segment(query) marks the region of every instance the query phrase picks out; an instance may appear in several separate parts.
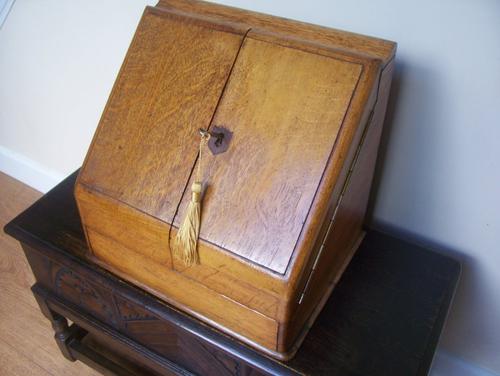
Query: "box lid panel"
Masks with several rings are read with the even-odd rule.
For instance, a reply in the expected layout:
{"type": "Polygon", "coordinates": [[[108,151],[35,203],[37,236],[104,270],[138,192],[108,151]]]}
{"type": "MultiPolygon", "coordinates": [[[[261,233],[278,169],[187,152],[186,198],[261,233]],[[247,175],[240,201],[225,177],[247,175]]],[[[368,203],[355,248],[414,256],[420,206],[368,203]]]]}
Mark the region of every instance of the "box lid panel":
{"type": "MultiPolygon", "coordinates": [[[[214,156],[209,153],[202,163],[207,185],[203,203],[200,239],[281,274],[285,272],[295,248],[348,107],[362,71],[362,65],[246,37],[211,125],[223,126],[233,132],[228,152],[214,156]]],[[[178,227],[190,198],[187,193],[173,224],[178,227]]]]}
{"type": "Polygon", "coordinates": [[[137,31],[106,107],[80,176],[79,182],[152,216],[166,218],[171,222],[195,160],[199,141],[191,135],[200,127],[208,127],[246,31],[229,25],[220,25],[177,14],[147,8],[137,31]]]}
{"type": "Polygon", "coordinates": [[[253,31],[264,30],[277,34],[295,37],[301,39],[348,51],[382,60],[384,65],[392,59],[395,53],[395,43],[390,41],[345,31],[284,18],[214,3],[195,0],[160,0],[157,7],[170,10],[174,9],[185,12],[191,12],[218,20],[237,20],[242,24],[248,25],[253,31]]]}

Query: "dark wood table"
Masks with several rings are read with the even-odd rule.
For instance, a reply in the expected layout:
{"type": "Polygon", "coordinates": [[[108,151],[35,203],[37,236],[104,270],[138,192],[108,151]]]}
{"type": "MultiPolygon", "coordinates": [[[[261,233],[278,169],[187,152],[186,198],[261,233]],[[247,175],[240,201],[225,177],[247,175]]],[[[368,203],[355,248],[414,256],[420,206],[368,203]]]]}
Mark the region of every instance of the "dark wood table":
{"type": "Polygon", "coordinates": [[[106,374],[131,375],[192,375],[264,375],[424,375],[428,373],[460,273],[460,264],[453,259],[378,232],[370,230],[297,354],[290,362],[279,362],[259,353],[183,313],[85,259],[87,247],[73,195],[76,172],[4,227],[6,232],[20,241],[37,281],[32,289],[42,312],[53,324],[56,340],[64,356],[70,360],[80,360],[106,374]]]}

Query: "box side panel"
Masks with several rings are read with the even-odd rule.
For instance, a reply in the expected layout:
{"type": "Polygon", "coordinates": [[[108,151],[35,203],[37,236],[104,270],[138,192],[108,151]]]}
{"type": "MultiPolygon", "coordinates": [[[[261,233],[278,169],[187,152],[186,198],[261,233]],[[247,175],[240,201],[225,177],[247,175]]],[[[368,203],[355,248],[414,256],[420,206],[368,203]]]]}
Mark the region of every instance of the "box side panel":
{"type": "Polygon", "coordinates": [[[308,328],[320,311],[354,253],[355,249],[363,233],[363,226],[377,155],[392,77],[393,61],[384,70],[381,77],[377,100],[366,134],[362,136],[359,153],[351,175],[346,177],[346,190],[339,196],[339,203],[334,213],[334,218],[325,238],[324,247],[316,261],[311,277],[304,289],[304,296],[297,301],[295,307],[289,307],[293,312],[291,322],[280,323],[278,351],[289,352],[295,351],[307,332],[308,328]]]}
{"type": "MultiPolygon", "coordinates": [[[[361,138],[363,127],[367,121],[376,99],[376,90],[378,79],[380,75],[380,61],[369,60],[364,61],[363,72],[345,118],[327,167],[319,185],[315,200],[311,209],[311,213],[304,224],[305,231],[299,240],[299,246],[294,252],[291,264],[287,272],[289,289],[287,298],[290,304],[298,300],[308,279],[326,233],[350,166],[361,138]]],[[[278,314],[279,322],[289,322],[296,309],[288,307],[278,314]]]]}

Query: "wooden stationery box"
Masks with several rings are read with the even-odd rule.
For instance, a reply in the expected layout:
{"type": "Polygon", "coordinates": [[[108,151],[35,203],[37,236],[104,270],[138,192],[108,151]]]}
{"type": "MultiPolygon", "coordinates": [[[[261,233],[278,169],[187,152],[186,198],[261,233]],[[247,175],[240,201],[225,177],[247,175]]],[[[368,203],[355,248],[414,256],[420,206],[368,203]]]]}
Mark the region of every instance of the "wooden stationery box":
{"type": "Polygon", "coordinates": [[[138,285],[180,309],[274,357],[286,359],[293,355],[359,244],[392,74],[395,43],[204,2],[167,0],[145,10],[103,114],[75,187],[75,194],[93,260],[105,268],[138,285]],[[204,153],[203,166],[204,189],[198,250],[199,263],[188,267],[172,251],[172,243],[190,200],[189,188],[198,162],[199,128],[211,129],[222,126],[232,134],[227,151],[219,154],[204,153]]]}

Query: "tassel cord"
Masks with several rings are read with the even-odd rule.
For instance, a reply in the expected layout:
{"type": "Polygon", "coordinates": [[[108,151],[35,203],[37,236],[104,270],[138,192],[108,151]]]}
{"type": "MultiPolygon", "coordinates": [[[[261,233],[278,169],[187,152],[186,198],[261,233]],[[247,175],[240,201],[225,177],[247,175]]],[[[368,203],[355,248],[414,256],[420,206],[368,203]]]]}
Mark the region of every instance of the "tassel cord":
{"type": "Polygon", "coordinates": [[[186,266],[190,266],[199,263],[197,247],[200,227],[201,208],[202,176],[203,149],[210,137],[209,132],[202,132],[201,135],[198,158],[198,163],[195,180],[191,187],[192,195],[191,199],[186,210],[185,217],[180,226],[175,240],[174,251],[177,256],[183,261],[186,266]]]}

